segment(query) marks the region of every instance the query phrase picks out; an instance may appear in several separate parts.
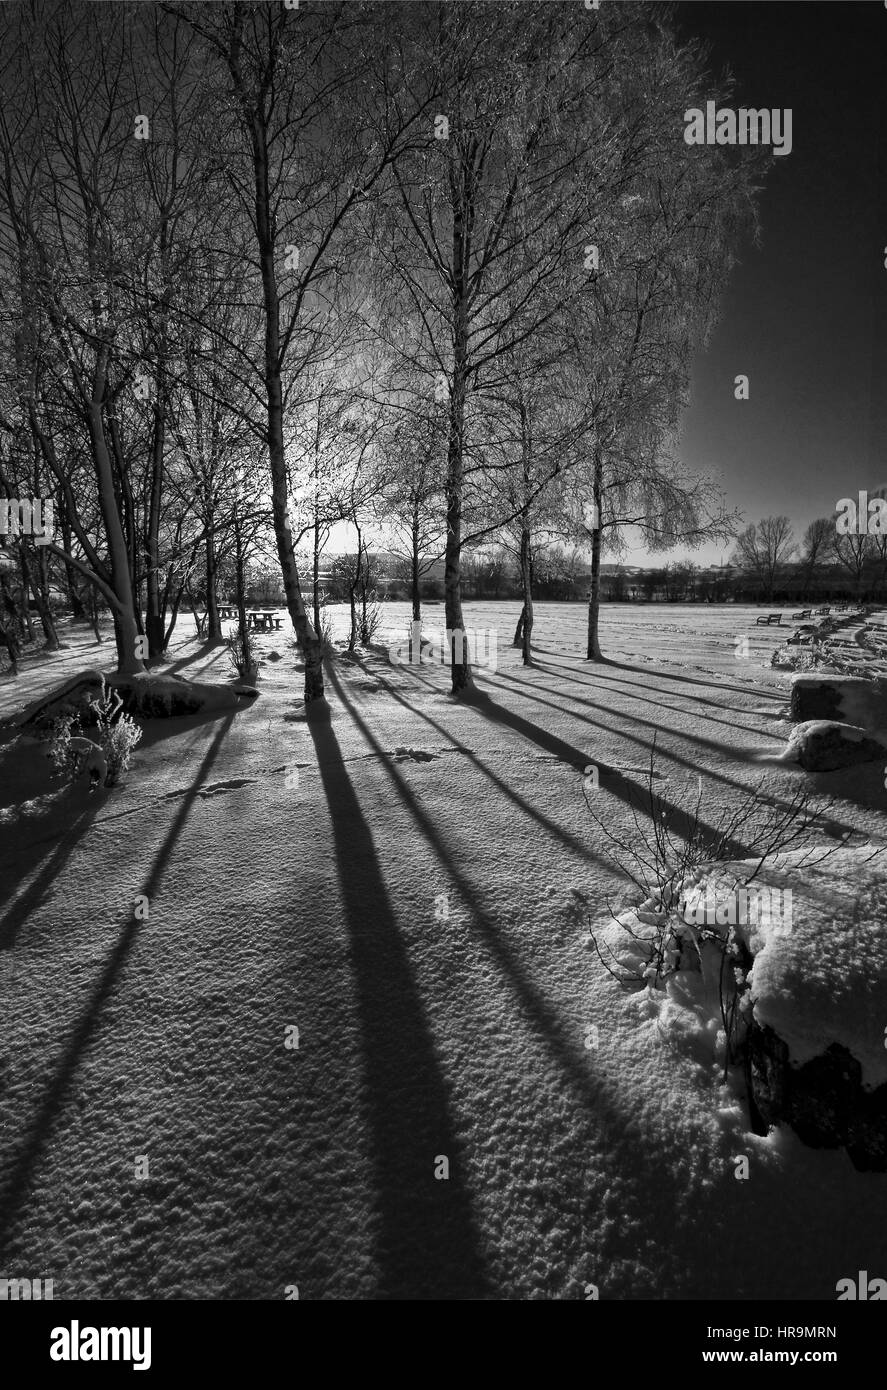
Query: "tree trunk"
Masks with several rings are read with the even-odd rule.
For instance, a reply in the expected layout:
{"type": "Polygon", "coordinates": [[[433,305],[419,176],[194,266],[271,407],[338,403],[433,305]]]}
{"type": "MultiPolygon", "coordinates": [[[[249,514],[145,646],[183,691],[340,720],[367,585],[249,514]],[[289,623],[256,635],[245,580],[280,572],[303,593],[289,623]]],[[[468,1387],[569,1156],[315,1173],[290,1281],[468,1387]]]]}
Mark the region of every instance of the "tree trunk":
{"type": "Polygon", "coordinates": [[[205,576],[207,615],[206,626],[206,639],[210,642],[218,642],[222,640],[222,634],[217,592],[217,571],[213,521],[211,517],[205,544],[205,576]]]}
{"type": "Polygon", "coordinates": [[[117,485],[114,493],[118,506],[118,515],[122,516],[122,530],[128,561],[131,592],[138,634],[142,635],[144,630],[141,615],[141,588],[139,548],[134,501],[129,470],[126,465],[117,416],[109,413],[107,421],[111,447],[111,456],[116,464],[117,485]]]}
{"type": "Polygon", "coordinates": [[[87,419],[98,486],[99,499],[107,542],[112,588],[120,604],[120,611],[115,611],[114,615],[118,654],[118,670],[120,674],[132,675],[144,672],[129,569],[129,559],[116,500],[111,462],[104,434],[101,413],[101,401],[104,385],[104,364],[101,355],[96,367],[92,397],[87,404],[87,419]]]}
{"type": "Polygon", "coordinates": [[[522,648],[523,642],[523,631],[526,613],[526,609],[522,606],[516,627],[512,644],[514,648],[522,648]]]}
{"type": "Polygon", "coordinates": [[[38,551],[35,565],[28,564],[29,581],[45,638],[47,650],[58,650],[60,646],[59,640],[51,610],[48,589],[46,558],[38,551]]]}
{"type": "Polygon", "coordinates": [[[523,607],[520,624],[522,659],[524,665],[532,664],[532,632],[534,616],[533,612],[530,513],[532,443],[529,413],[525,399],[521,396],[519,408],[520,414],[522,461],[523,504],[520,519],[520,537],[519,562],[523,607]]]}
{"type": "MultiPolygon", "coordinates": [[[[164,648],[164,631],[165,617],[160,584],[160,525],[162,504],[164,424],[161,405],[158,401],[155,405],[155,424],[150,497],[145,540],[146,580],[146,600],[145,631],[148,641],[149,659],[156,659],[162,656],[164,648]]],[[[160,389],[159,375],[156,389],[160,389]]]]}
{"type": "Polygon", "coordinates": [[[420,567],[419,547],[420,537],[419,504],[416,500],[413,509],[411,536],[411,582],[412,622],[421,622],[421,608],[419,587],[420,567]]]}
{"type": "MultiPolygon", "coordinates": [[[[272,511],[278,554],[288,611],[305,661],[304,697],[306,704],[325,698],[321,643],[310,621],[302,596],[288,510],[288,485],[283,423],[284,417],[279,309],[275,262],[275,232],[272,224],[265,111],[252,104],[243,86],[236,47],[232,45],[230,65],[251,136],[254,178],[256,228],[263,292],[264,320],[264,376],[267,404],[267,433],[272,491],[272,511]]],[[[242,16],[238,12],[234,23],[242,24],[242,16]]]]}
{"type": "Polygon", "coordinates": [[[158,255],[164,287],[158,313],[152,316],[157,324],[156,336],[157,352],[153,408],[154,424],[151,463],[151,483],[146,532],[147,583],[145,624],[150,658],[160,658],[165,650],[165,616],[167,593],[161,593],[160,578],[160,531],[163,502],[164,452],[166,432],[166,365],[168,353],[168,316],[170,295],[168,266],[170,229],[168,211],[164,210],[159,230],[158,255]]]}
{"type": "Polygon", "coordinates": [[[599,639],[600,581],[602,521],[601,501],[602,493],[602,464],[596,452],[593,485],[593,499],[596,508],[595,515],[597,523],[592,532],[591,586],[588,603],[587,659],[598,662],[603,660],[599,639]]]}
{"type": "Polygon", "coordinates": [[[22,591],[21,620],[28,642],[34,642],[34,631],[30,614],[29,597],[29,592],[31,588],[30,567],[27,557],[25,545],[22,541],[19,546],[19,563],[22,591]]]}
{"type": "Polygon", "coordinates": [[[367,606],[368,600],[367,593],[369,577],[368,572],[369,567],[367,558],[367,562],[363,572],[361,587],[361,641],[365,646],[369,640],[367,628],[367,606]]]}
{"type": "MultiPolygon", "coordinates": [[[[235,507],[234,519],[236,599],[238,610],[238,626],[244,663],[247,668],[252,662],[251,640],[245,611],[245,564],[240,523],[235,507]]],[[[240,674],[245,677],[249,674],[246,669],[240,674]]]]}
{"type": "Polygon", "coordinates": [[[532,633],[534,617],[532,589],[532,576],[530,558],[530,546],[531,538],[528,525],[524,524],[521,530],[521,547],[520,552],[521,580],[524,600],[522,640],[522,658],[524,666],[532,664],[532,633]]]}
{"type": "Polygon", "coordinates": [[[5,572],[0,570],[0,600],[2,600],[2,623],[3,639],[6,644],[14,675],[18,675],[18,661],[21,645],[19,639],[20,615],[5,572]]]}
{"type": "MultiPolygon", "coordinates": [[[[76,582],[76,570],[69,562],[65,562],[64,568],[65,576],[65,586],[69,603],[74,621],[89,621],[89,616],[76,582]]],[[[64,549],[69,552],[72,547],[72,533],[64,503],[60,501],[60,530],[64,549]]]]}
{"type": "Polygon", "coordinates": [[[319,635],[321,631],[319,573],[320,553],[320,527],[319,510],[315,494],[315,501],[313,535],[312,578],[312,595],[314,626],[315,632],[319,635]]]}
{"type": "Polygon", "coordinates": [[[349,584],[350,628],[348,651],[353,655],[357,637],[356,595],[359,582],[361,563],[362,543],[360,527],[357,527],[358,546],[355,567],[352,572],[349,584]]]}
{"type": "MultiPolygon", "coordinates": [[[[445,556],[445,608],[446,628],[450,634],[451,690],[454,695],[471,688],[473,683],[469,664],[467,643],[454,635],[464,632],[461,585],[461,533],[464,466],[463,456],[467,350],[467,307],[464,295],[460,295],[457,301],[455,328],[455,355],[450,414],[446,491],[447,505],[447,530],[445,556]]],[[[458,217],[454,225],[454,240],[460,225],[458,217]]]]}
{"type": "Polygon", "coordinates": [[[99,597],[98,590],[91,586],[89,592],[91,603],[90,621],[92,625],[96,643],[98,645],[102,644],[102,638],[99,627],[99,597]]]}

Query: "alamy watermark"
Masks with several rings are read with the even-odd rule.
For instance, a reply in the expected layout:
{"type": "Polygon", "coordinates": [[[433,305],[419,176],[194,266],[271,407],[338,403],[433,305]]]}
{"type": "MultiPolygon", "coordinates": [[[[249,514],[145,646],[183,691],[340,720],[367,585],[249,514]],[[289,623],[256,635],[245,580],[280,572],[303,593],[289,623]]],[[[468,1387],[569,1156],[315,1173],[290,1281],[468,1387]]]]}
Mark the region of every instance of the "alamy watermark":
{"type": "Polygon", "coordinates": [[[792,109],[786,109],[722,108],[717,110],[715,101],[707,101],[705,111],[693,107],[684,112],[684,139],[687,144],[726,145],[773,145],[773,156],[785,156],[792,152],[792,109]]]}
{"type": "Polygon", "coordinates": [[[456,664],[466,662],[495,671],[497,667],[497,633],[495,629],[473,630],[448,629],[441,635],[436,634],[422,641],[421,622],[412,621],[409,641],[389,646],[388,653],[390,664],[448,664],[451,657],[456,664]]]}
{"type": "Polygon", "coordinates": [[[840,535],[851,535],[882,534],[887,533],[887,499],[884,495],[887,490],[883,487],[874,492],[860,491],[856,499],[850,498],[839,499],[836,504],[836,532],[840,535]]]}
{"type": "Polygon", "coordinates": [[[10,535],[15,536],[23,535],[32,537],[36,545],[45,545],[51,542],[54,529],[54,504],[52,498],[14,499],[0,498],[0,536],[10,535]]]}
{"type": "Polygon", "coordinates": [[[0,1278],[0,1301],[40,1301],[53,1300],[53,1279],[0,1278]]]}
{"type": "Polygon", "coordinates": [[[697,926],[756,925],[771,927],[776,935],[789,935],[792,928],[792,890],[769,888],[765,886],[748,888],[739,886],[725,896],[710,889],[706,891],[696,890],[688,894],[685,900],[683,921],[697,926]]]}

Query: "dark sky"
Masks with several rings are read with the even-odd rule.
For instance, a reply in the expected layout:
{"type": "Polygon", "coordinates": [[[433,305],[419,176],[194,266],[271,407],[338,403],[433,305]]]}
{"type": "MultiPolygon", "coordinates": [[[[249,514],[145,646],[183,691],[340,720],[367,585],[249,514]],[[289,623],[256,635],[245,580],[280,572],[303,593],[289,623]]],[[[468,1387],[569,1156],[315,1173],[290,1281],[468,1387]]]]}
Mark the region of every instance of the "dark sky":
{"type": "MultiPolygon", "coordinates": [[[[887,99],[887,7],[879,0],[733,2],[698,0],[675,7],[679,29],[711,42],[713,71],[731,68],[739,85],[733,105],[793,109],[793,153],[777,158],[762,200],[763,239],[759,250],[748,246],[725,294],[721,320],[708,351],[696,357],[692,406],[685,418],[682,454],[689,464],[721,479],[729,504],[742,508],[746,521],[783,513],[792,518],[798,538],[813,517],[832,514],[838,498],[887,481],[887,205],[884,104],[887,99]],[[734,377],[740,372],[750,377],[750,400],[734,400],[734,377]]],[[[732,549],[710,546],[693,553],[697,562],[712,563],[732,549]]]]}

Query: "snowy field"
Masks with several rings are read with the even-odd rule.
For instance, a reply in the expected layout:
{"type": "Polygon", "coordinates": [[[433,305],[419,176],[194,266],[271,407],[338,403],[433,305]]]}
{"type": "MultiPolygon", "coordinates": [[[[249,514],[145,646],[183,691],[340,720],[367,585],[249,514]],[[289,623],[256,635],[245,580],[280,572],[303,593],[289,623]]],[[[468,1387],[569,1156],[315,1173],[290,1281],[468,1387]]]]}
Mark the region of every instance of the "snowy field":
{"type": "MultiPolygon", "coordinates": [[[[408,605],[389,605],[376,649],[329,671],[330,723],[306,722],[290,632],[261,636],[260,699],[240,713],[151,723],[123,787],[98,794],[58,787],[38,744],[0,734],[0,1264],[4,1273],[54,1279],[55,1298],[282,1299],[293,1284],[303,1299],[585,1299],[591,1283],[604,1299],[834,1299],[836,1282],[861,1270],[886,1277],[887,1180],[855,1171],[844,1151],[813,1151],[783,1129],[755,1137],[737,1087],[723,1088],[712,1040],[666,1027],[641,996],[624,993],[588,948],[588,928],[603,929],[625,888],[587,808],[582,771],[592,762],[602,770],[594,807],[607,824],[630,833],[633,793],[644,788],[655,733],[657,790],[678,813],[702,791],[702,818],[711,823],[759,781],[777,804],[807,782],[823,800],[822,843],[887,841],[887,794],[878,762],[811,778],[776,759],[786,745],[788,676],[768,664],[787,629],[757,627],[758,608],[631,604],[602,610],[603,666],[585,663],[582,605],[538,604],[533,669],[510,647],[518,604],[467,604],[467,626],[498,631],[497,667],[476,672],[484,702],[453,703],[443,667],[391,665],[381,648],[407,640],[408,605]],[[149,900],[148,918],[134,917],[139,894],[149,900]]],[[[114,647],[69,626],[58,658],[25,657],[19,681],[0,680],[0,718],[99,658],[110,666],[114,647]]],[[[199,647],[187,614],[179,623],[167,670],[228,681],[225,649],[199,647]]],[[[830,912],[850,911],[853,882],[830,883],[824,868],[809,889],[830,912]]],[[[425,607],[425,631],[444,628],[441,604],[425,607]]]]}

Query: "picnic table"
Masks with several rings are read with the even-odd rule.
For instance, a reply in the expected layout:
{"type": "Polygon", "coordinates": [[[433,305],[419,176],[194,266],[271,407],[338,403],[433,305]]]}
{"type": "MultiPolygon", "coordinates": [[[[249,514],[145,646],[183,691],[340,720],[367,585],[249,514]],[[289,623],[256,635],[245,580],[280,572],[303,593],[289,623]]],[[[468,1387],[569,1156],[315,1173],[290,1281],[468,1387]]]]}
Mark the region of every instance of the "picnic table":
{"type": "Polygon", "coordinates": [[[275,627],[279,629],[282,624],[282,618],[275,616],[274,610],[252,610],[247,613],[248,624],[257,630],[273,631],[275,627]]]}
{"type": "MultiPolygon", "coordinates": [[[[270,631],[281,628],[283,619],[275,614],[275,610],[245,610],[245,614],[248,628],[270,631]]],[[[229,604],[220,604],[217,609],[221,620],[237,620],[239,615],[238,606],[229,604]]]]}

